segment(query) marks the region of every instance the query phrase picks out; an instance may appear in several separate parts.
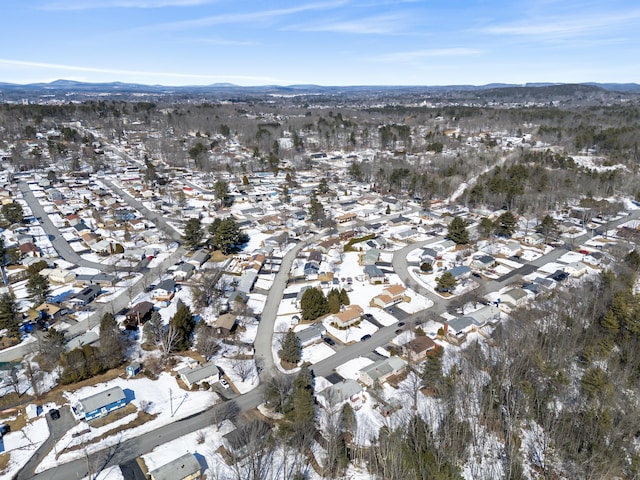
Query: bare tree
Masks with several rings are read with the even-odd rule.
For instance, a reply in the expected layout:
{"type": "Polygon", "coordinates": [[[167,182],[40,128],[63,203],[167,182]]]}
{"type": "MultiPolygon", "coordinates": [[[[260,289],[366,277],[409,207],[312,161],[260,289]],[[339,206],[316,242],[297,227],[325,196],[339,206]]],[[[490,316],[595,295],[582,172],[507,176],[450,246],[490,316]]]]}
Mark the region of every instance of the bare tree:
{"type": "Polygon", "coordinates": [[[240,378],[242,382],[246,381],[255,371],[254,364],[253,360],[239,359],[233,359],[232,369],[240,378]]]}

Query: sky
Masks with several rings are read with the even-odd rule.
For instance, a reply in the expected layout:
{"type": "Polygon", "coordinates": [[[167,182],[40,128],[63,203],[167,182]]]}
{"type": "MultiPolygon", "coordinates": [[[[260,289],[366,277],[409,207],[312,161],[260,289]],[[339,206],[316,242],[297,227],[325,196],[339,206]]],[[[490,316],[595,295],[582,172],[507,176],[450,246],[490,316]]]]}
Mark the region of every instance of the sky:
{"type": "Polygon", "coordinates": [[[231,83],[244,86],[310,84],[331,86],[352,85],[446,85],[543,82],[640,82],[640,2],[633,0],[353,0],[4,0],[0,1],[0,82],[21,83],[47,82],[60,79],[94,82],[114,81],[168,85],[207,85],[215,83],[231,83]]]}

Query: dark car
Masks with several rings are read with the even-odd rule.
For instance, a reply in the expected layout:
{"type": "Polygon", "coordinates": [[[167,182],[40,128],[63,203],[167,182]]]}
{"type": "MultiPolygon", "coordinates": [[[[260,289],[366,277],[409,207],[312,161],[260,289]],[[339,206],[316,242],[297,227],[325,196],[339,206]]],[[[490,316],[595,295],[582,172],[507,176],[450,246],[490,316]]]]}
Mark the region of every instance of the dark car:
{"type": "Polygon", "coordinates": [[[323,341],[329,345],[334,346],[336,344],[334,340],[332,338],[328,337],[324,337],[323,340],[323,341]]]}
{"type": "Polygon", "coordinates": [[[398,335],[402,333],[404,331],[400,328],[395,330],[395,334],[398,335]]]}
{"type": "Polygon", "coordinates": [[[49,411],[50,417],[51,415],[52,420],[56,420],[60,418],[60,413],[58,409],[52,409],[49,411]]]}
{"type": "Polygon", "coordinates": [[[400,322],[396,325],[399,327],[403,327],[405,324],[405,322],[400,322]]]}
{"type": "Polygon", "coordinates": [[[472,276],[473,276],[477,278],[481,278],[481,274],[477,272],[472,272],[472,276]]]}
{"type": "Polygon", "coordinates": [[[365,341],[371,338],[371,335],[369,334],[367,334],[361,337],[361,341],[365,341]]]}

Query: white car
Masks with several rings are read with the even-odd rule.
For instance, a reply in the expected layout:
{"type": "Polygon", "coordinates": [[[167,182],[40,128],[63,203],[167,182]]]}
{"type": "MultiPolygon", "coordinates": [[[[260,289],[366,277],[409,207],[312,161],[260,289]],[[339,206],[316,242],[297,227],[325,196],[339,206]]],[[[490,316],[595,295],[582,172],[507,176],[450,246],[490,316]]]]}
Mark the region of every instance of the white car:
{"type": "Polygon", "coordinates": [[[227,381],[223,378],[224,379],[220,379],[220,385],[224,388],[229,388],[229,385],[227,381]]]}

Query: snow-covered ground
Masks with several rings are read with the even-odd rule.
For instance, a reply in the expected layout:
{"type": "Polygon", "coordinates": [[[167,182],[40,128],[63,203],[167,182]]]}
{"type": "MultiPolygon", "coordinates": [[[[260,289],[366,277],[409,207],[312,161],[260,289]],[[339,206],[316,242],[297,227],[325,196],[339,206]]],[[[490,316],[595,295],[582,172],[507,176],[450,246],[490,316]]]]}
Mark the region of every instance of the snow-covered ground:
{"type": "MultiPolygon", "coordinates": [[[[67,394],[70,404],[74,405],[79,400],[114,386],[120,386],[127,396],[129,402],[141,410],[157,415],[153,420],[127,431],[126,436],[134,437],[175,421],[199,412],[219,402],[217,394],[211,392],[195,391],[186,392],[179,387],[175,378],[169,373],[163,372],[156,381],[144,377],[134,378],[117,378],[109,382],[83,388],[67,394]]],[[[100,428],[94,428],[85,421],[81,421],[62,437],[55,450],[59,452],[68,447],[88,443],[86,450],[90,453],[118,443],[121,436],[111,436],[96,443],[91,443],[91,439],[96,437],[120,423],[124,424],[134,419],[137,414],[133,414],[100,428]],[[88,433],[77,435],[77,433],[88,429],[88,433]]],[[[85,455],[85,449],[80,449],[65,453],[56,460],[54,451],[48,454],[38,468],[38,472],[51,468],[59,463],[81,458],[85,455]]]]}

